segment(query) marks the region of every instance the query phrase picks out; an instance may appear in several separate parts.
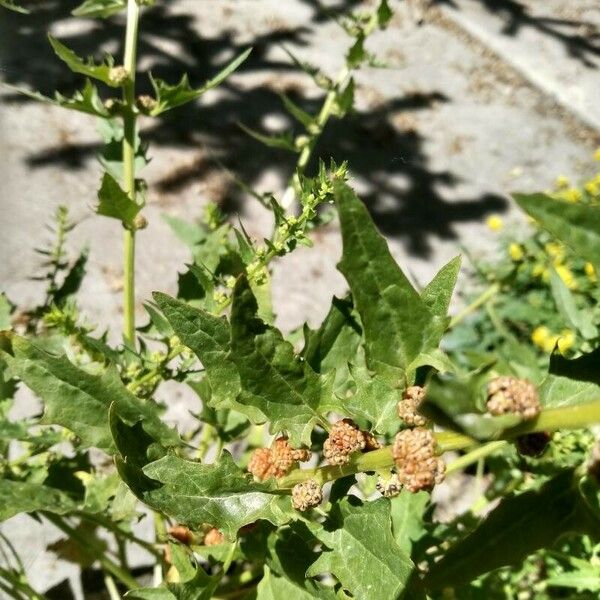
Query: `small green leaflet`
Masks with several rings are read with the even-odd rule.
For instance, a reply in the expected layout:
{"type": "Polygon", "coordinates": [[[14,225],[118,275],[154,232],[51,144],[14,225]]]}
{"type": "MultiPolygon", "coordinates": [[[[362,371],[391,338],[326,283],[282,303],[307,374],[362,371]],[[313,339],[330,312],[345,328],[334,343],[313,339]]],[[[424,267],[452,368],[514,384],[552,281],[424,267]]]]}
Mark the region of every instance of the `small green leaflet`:
{"type": "Polygon", "coordinates": [[[109,75],[114,65],[113,59],[108,55],[102,63],[97,64],[90,58],[86,61],[77,56],[73,51],[53,37],[49,35],[48,39],[55,53],[73,72],[82,74],[88,77],[99,80],[111,87],[118,87],[121,85],[114,82],[109,75]]]}
{"type": "Polygon", "coordinates": [[[280,494],[268,484],[256,483],[236,465],[229,453],[225,451],[217,462],[209,465],[183,459],[169,453],[150,463],[149,456],[165,452],[157,449],[153,439],[145,433],[139,424],[128,426],[113,412],[111,416],[111,428],[115,444],[120,454],[117,463],[119,474],[136,496],[150,507],[164,513],[193,529],[198,529],[205,523],[209,523],[223,532],[229,539],[233,539],[240,528],[259,519],[264,519],[280,526],[290,520],[294,514],[289,496],[280,494]]]}
{"type": "Polygon", "coordinates": [[[445,313],[454,284],[458,267],[458,258],[451,261],[426,289],[422,298],[408,280],[392,256],[385,240],[377,230],[365,206],[345,183],[339,181],[334,184],[334,195],[339,214],[343,241],[343,253],[338,268],[348,281],[364,331],[367,367],[389,379],[393,385],[404,385],[411,376],[408,372],[411,364],[420,354],[436,349],[447,324],[445,313]]]}
{"type": "Polygon", "coordinates": [[[126,0],[85,0],[83,3],[73,10],[71,14],[77,17],[100,18],[106,18],[123,10],[126,8],[127,4],[126,0]]]}
{"type": "Polygon", "coordinates": [[[170,429],[159,418],[159,407],[150,401],[142,402],[126,389],[114,368],[109,368],[100,375],[93,375],[75,366],[64,356],[55,356],[39,348],[24,338],[12,336],[12,355],[3,351],[2,356],[8,365],[10,374],[17,377],[34,392],[44,402],[45,408],[42,423],[47,424],[58,424],[71,430],[81,439],[83,447],[95,447],[111,452],[113,446],[108,424],[108,411],[110,404],[114,403],[120,416],[128,422],[135,422],[143,418],[143,427],[167,446],[179,445],[179,439],[176,431],[170,429]]]}
{"type": "Polygon", "coordinates": [[[246,133],[266,146],[276,148],[287,150],[295,153],[299,151],[295,144],[293,135],[288,131],[278,135],[268,135],[262,134],[238,122],[238,126],[246,133]]]}
{"type": "Polygon", "coordinates": [[[573,471],[567,470],[552,478],[537,491],[528,491],[515,496],[506,497],[481,523],[476,529],[450,548],[425,579],[426,587],[432,589],[457,586],[467,583],[482,574],[503,566],[519,564],[524,558],[539,548],[552,546],[557,538],[569,532],[589,533],[593,537],[600,533],[600,523],[586,505],[578,489],[578,481],[573,471]]]}
{"type": "Polygon", "coordinates": [[[391,515],[393,536],[399,546],[406,555],[411,556],[413,544],[427,534],[427,530],[424,524],[425,513],[429,505],[430,496],[427,492],[421,491],[413,494],[404,488],[400,494],[390,500],[391,506],[391,515]]]}
{"type": "Polygon", "coordinates": [[[65,514],[76,509],[77,504],[68,494],[61,490],[40,484],[20,481],[13,481],[6,479],[0,479],[0,521],[6,520],[17,514],[24,512],[32,512],[38,510],[44,510],[60,514],[65,514]]]}
{"type": "Polygon", "coordinates": [[[326,548],[316,561],[307,570],[308,577],[331,572],[355,598],[363,600],[374,599],[397,599],[402,597],[414,568],[409,556],[405,554],[395,542],[392,532],[389,500],[384,498],[374,501],[361,503],[354,497],[346,497],[332,508],[330,519],[321,530],[316,530],[315,534],[326,548]]]}
{"type": "Polygon", "coordinates": [[[109,114],[98,94],[97,88],[87,79],[83,89],[74,93],[72,97],[66,97],[56,91],[53,98],[47,97],[38,92],[32,91],[6,84],[4,84],[6,87],[35,100],[72,110],[104,118],[108,118],[109,114]]]}
{"type": "Polygon", "coordinates": [[[214,77],[206,82],[203,86],[194,89],[190,86],[187,74],[184,74],[179,82],[174,85],[170,85],[165,82],[150,75],[150,79],[155,92],[157,106],[151,111],[150,115],[155,116],[199,98],[203,94],[207,91],[217,86],[223,81],[245,61],[249,55],[252,49],[250,47],[233,60],[214,77]]]}
{"type": "Polygon", "coordinates": [[[571,203],[554,199],[544,194],[538,193],[529,195],[523,194],[513,194],[514,198],[521,208],[558,239],[563,242],[584,259],[593,263],[596,269],[600,271],[600,206],[571,203]]]}
{"type": "Polygon", "coordinates": [[[131,200],[127,193],[125,193],[114,178],[108,173],[104,173],[98,195],[99,204],[96,209],[97,214],[107,217],[119,220],[126,226],[131,226],[136,216],[143,207],[132,200],[131,200]]]}

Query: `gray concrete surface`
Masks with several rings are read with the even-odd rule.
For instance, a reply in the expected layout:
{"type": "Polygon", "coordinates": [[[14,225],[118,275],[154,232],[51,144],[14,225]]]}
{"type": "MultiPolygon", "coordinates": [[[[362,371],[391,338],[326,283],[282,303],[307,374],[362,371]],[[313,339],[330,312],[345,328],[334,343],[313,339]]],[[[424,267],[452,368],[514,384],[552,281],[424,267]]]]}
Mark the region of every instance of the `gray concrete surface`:
{"type": "MultiPolygon", "coordinates": [[[[482,8],[484,3],[458,0],[428,11],[420,28],[405,5],[391,0],[399,9],[388,30],[369,39],[369,47],[390,64],[386,70],[366,68],[357,73],[357,112],[343,122],[331,122],[318,148],[319,156],[349,160],[355,187],[361,192],[402,266],[422,285],[465,244],[476,253],[493,251],[494,239],[483,223],[487,214],[500,213],[509,224],[523,221],[508,198],[509,191],[546,189],[559,173],[576,180],[593,171],[591,154],[600,141],[587,105],[559,95],[549,75],[562,83],[565,72],[587,95],[598,89],[598,40],[590,33],[584,60],[554,35],[533,24],[539,12],[509,36],[498,27],[503,15],[482,8]],[[537,72],[546,72],[549,83],[541,88],[537,72]]],[[[307,108],[314,108],[319,97],[308,78],[293,68],[281,47],[282,43],[334,75],[348,43],[341,29],[319,11],[314,0],[288,0],[284,7],[273,0],[176,0],[159,3],[145,15],[141,25],[140,83],[149,68],[172,81],[185,69],[193,82],[200,83],[240,48],[256,46],[251,59],[224,87],[160,123],[142,122],[153,160],[143,174],[150,184],[146,213],[150,226],[138,236],[138,316],[143,319],[141,303],[155,289],[172,292],[188,254],[160,218],[163,212],[191,219],[198,218],[206,201],[215,200],[257,238],[269,231],[270,217],[256,202],[239,192],[218,163],[224,164],[261,191],[281,192],[293,166],[290,158],[275,150],[265,150],[238,130],[237,120],[259,129],[277,130],[289,124],[275,92],[284,90],[307,108]]],[[[0,171],[2,214],[0,242],[0,282],[10,297],[29,305],[41,296],[40,285],[29,280],[39,260],[31,249],[45,238],[44,226],[59,203],[68,204],[78,225],[70,239],[73,256],[84,243],[92,249],[81,297],[82,314],[101,329],[120,327],[121,243],[119,228],[110,220],[94,217],[91,212],[101,171],[94,158],[97,141],[93,118],[26,101],[4,91],[0,111],[0,171]]],[[[69,75],[47,49],[46,29],[82,54],[92,53],[100,41],[105,49],[120,51],[121,26],[78,21],[67,16],[71,3],[43,0],[31,17],[2,14],[0,21],[0,68],[6,82],[45,90],[68,89],[80,79],[69,75]]],[[[335,223],[316,233],[313,248],[298,251],[273,268],[274,300],[280,326],[290,330],[307,319],[315,326],[327,311],[331,295],[343,293],[346,285],[335,267],[340,251],[339,231],[335,223]]],[[[45,589],[68,577],[75,581],[77,569],[43,549],[57,533],[19,516],[1,526],[26,555],[34,586],[45,589]]],[[[168,385],[157,395],[169,405],[168,419],[181,423],[196,401],[179,386],[168,385]]],[[[563,5],[582,9],[580,20],[597,32],[598,16],[591,1],[547,3],[549,19],[563,5]]],[[[16,415],[35,409],[30,398],[22,394],[16,415]]],[[[506,0],[504,6],[526,4],[506,0]]]]}

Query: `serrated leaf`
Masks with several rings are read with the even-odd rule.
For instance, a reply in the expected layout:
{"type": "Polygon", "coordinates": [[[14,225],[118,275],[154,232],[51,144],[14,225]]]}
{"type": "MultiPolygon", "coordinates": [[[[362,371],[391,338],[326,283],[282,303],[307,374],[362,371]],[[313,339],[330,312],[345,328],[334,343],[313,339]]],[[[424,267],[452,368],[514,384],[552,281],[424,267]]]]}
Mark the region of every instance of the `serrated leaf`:
{"type": "MultiPolygon", "coordinates": [[[[194,308],[165,294],[155,292],[154,299],[175,332],[182,342],[193,351],[202,363],[206,372],[206,378],[210,386],[211,406],[218,409],[235,406],[241,385],[236,366],[229,357],[230,343],[230,330],[229,325],[224,317],[217,317],[201,309],[194,308]]],[[[260,412],[252,416],[258,420],[260,412]]]]}
{"type": "Polygon", "coordinates": [[[98,195],[99,204],[96,209],[97,214],[119,220],[126,226],[131,226],[136,216],[143,207],[132,200],[131,200],[127,193],[123,191],[115,179],[108,173],[104,173],[98,195]]]}
{"type": "Polygon", "coordinates": [[[371,423],[371,430],[380,434],[388,433],[393,429],[397,429],[398,424],[397,405],[401,396],[398,389],[392,388],[384,379],[370,376],[369,372],[366,368],[358,366],[350,366],[350,374],[356,386],[355,394],[340,400],[348,416],[360,419],[365,419],[371,423]]]}
{"type": "Polygon", "coordinates": [[[592,339],[596,338],[598,334],[598,330],[593,324],[593,316],[591,311],[586,312],[578,309],[573,295],[554,268],[550,268],[550,281],[551,289],[558,311],[569,326],[580,333],[586,339],[592,339]]]}
{"type": "Polygon", "coordinates": [[[513,194],[514,198],[520,207],[524,210],[555,237],[567,245],[577,254],[586,260],[592,262],[597,270],[600,270],[600,206],[570,203],[552,198],[543,194],[539,193],[530,195],[522,194],[513,194]]]}
{"type": "Polygon", "coordinates": [[[60,306],[70,297],[77,293],[86,274],[86,267],[89,254],[88,249],[84,249],[80,254],[69,270],[60,286],[52,294],[54,303],[60,306]]]}
{"type": "Polygon", "coordinates": [[[536,491],[528,491],[519,495],[506,497],[482,522],[475,530],[450,548],[440,561],[436,563],[425,580],[425,586],[430,589],[459,586],[472,580],[482,574],[503,566],[519,564],[527,556],[539,548],[551,547],[557,538],[569,532],[587,533],[596,537],[600,531],[600,522],[595,519],[585,505],[578,490],[576,478],[571,470],[560,473],[536,491]]]}
{"type": "Polygon", "coordinates": [[[0,479],[0,521],[6,520],[17,514],[24,512],[33,512],[39,510],[44,510],[59,514],[65,514],[76,509],[77,503],[64,491],[37,483],[0,479]]]}
{"type": "Polygon", "coordinates": [[[345,498],[335,505],[330,514],[330,521],[326,523],[324,528],[314,531],[326,548],[316,561],[307,570],[307,576],[315,576],[325,573],[332,573],[354,597],[362,599],[381,598],[401,598],[412,573],[414,566],[410,559],[399,547],[392,536],[389,500],[384,498],[370,502],[361,503],[356,499],[345,498]]]}
{"type": "Polygon", "coordinates": [[[95,63],[90,57],[86,62],[82,59],[73,51],[52,36],[48,35],[49,41],[55,53],[72,71],[101,81],[111,87],[120,87],[120,84],[114,82],[110,76],[110,72],[114,65],[113,57],[107,56],[102,63],[95,63]]]}
{"type": "Polygon", "coordinates": [[[2,353],[12,375],[17,377],[35,393],[44,403],[43,423],[61,425],[72,431],[80,438],[83,447],[95,447],[111,452],[113,448],[108,421],[109,404],[114,403],[120,416],[128,422],[135,422],[142,418],[144,427],[165,445],[170,446],[178,445],[179,439],[177,433],[166,426],[158,417],[158,407],[150,402],[142,402],[126,389],[114,368],[109,368],[100,375],[93,375],[75,366],[64,356],[55,356],[39,348],[24,338],[12,336],[12,354],[2,353]]]}
{"type": "Polygon", "coordinates": [[[391,515],[393,536],[397,544],[407,556],[411,555],[413,545],[423,537],[427,532],[424,522],[425,513],[428,507],[430,499],[430,495],[423,491],[412,493],[404,488],[399,495],[391,499],[391,515]]]}
{"type": "Polygon", "coordinates": [[[203,94],[207,91],[217,86],[223,81],[243,63],[249,55],[252,49],[248,48],[226,66],[214,77],[206,82],[203,86],[194,89],[190,86],[187,74],[184,74],[179,82],[174,85],[170,85],[162,80],[154,78],[150,74],[150,79],[155,92],[157,106],[151,111],[151,115],[155,116],[199,98],[203,94]]]}
{"type": "Polygon", "coordinates": [[[233,539],[240,528],[261,518],[278,526],[290,520],[294,514],[289,496],[280,494],[278,490],[267,484],[254,482],[249,474],[244,472],[237,466],[228,452],[224,451],[217,463],[209,464],[189,461],[170,454],[153,461],[148,458],[153,452],[154,440],[137,425],[129,427],[114,413],[111,417],[111,431],[120,456],[117,460],[118,473],[138,498],[150,507],[171,517],[193,529],[197,529],[207,522],[221,530],[228,539],[233,539]]]}
{"type": "Polygon", "coordinates": [[[77,17],[100,18],[106,18],[123,10],[126,8],[127,4],[126,0],[86,0],[71,12],[72,15],[77,17]]]}
{"type": "Polygon", "coordinates": [[[443,332],[443,328],[408,280],[392,256],[385,240],[377,230],[365,206],[344,182],[335,182],[334,195],[339,213],[343,243],[343,253],[338,268],[348,281],[364,331],[367,366],[372,370],[389,378],[395,383],[405,383],[408,366],[420,354],[436,348],[443,332]]]}
{"type": "Polygon", "coordinates": [[[12,0],[0,0],[0,6],[10,10],[16,12],[23,14],[30,14],[29,10],[22,7],[12,0]]]}
{"type": "Polygon", "coordinates": [[[308,113],[301,108],[291,100],[288,96],[284,94],[280,94],[281,99],[287,112],[307,129],[308,129],[313,125],[314,121],[313,116],[308,113]]]}
{"type": "Polygon", "coordinates": [[[289,131],[279,135],[264,135],[240,123],[238,125],[243,131],[263,144],[269,147],[277,148],[287,150],[295,153],[299,152],[295,145],[293,136],[289,131]]]}
{"type": "Polygon", "coordinates": [[[323,379],[295,354],[292,346],[277,329],[264,323],[257,315],[258,305],[245,277],[239,277],[234,288],[231,317],[231,345],[230,358],[236,365],[240,377],[241,389],[238,401],[241,405],[258,410],[270,424],[270,431],[274,433],[286,430],[289,434],[292,444],[310,444],[310,433],[317,422],[324,422],[322,405],[331,402],[331,382],[323,379]]]}
{"type": "Polygon", "coordinates": [[[109,114],[98,94],[97,88],[87,79],[83,89],[74,93],[72,97],[67,97],[55,91],[54,98],[47,97],[38,92],[32,91],[6,84],[4,84],[6,87],[35,100],[69,109],[104,118],[108,117],[109,114]]]}
{"type": "Polygon", "coordinates": [[[439,317],[446,318],[460,269],[462,257],[458,255],[442,267],[421,293],[421,299],[434,315],[439,317]]]}

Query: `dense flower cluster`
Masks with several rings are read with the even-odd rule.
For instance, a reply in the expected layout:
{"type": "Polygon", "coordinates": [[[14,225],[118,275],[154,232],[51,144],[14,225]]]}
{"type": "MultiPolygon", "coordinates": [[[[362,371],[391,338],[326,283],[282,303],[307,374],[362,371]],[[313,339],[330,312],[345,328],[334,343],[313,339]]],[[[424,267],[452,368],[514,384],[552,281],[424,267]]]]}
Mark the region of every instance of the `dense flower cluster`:
{"type": "Polygon", "coordinates": [[[306,449],[292,449],[286,437],[279,437],[274,442],[270,448],[260,448],[254,451],[250,459],[248,466],[248,471],[253,474],[256,478],[262,480],[282,477],[287,474],[296,462],[303,462],[309,460],[311,455],[310,451],[306,449]]]}
{"type": "Polygon", "coordinates": [[[528,381],[507,376],[502,376],[494,379],[488,384],[488,390],[487,409],[492,415],[519,414],[525,419],[534,419],[539,413],[541,408],[536,387],[528,381]]]}
{"type": "Polygon", "coordinates": [[[392,454],[396,465],[398,479],[402,486],[413,492],[421,490],[431,490],[435,485],[443,481],[445,473],[445,465],[442,459],[436,456],[436,444],[434,435],[429,429],[418,427],[399,432],[396,436],[392,450],[392,454]]]}
{"type": "Polygon", "coordinates": [[[342,419],[333,425],[323,446],[323,454],[327,462],[331,465],[342,465],[348,463],[352,453],[364,450],[372,450],[380,447],[373,435],[367,432],[361,431],[351,419],[342,419]]]}
{"type": "Polygon", "coordinates": [[[292,504],[295,509],[301,511],[305,511],[320,504],[323,498],[321,486],[313,479],[309,479],[294,486],[292,490],[292,504]]]}
{"type": "Polygon", "coordinates": [[[389,477],[385,478],[380,476],[378,479],[376,486],[377,491],[383,495],[383,496],[388,498],[397,496],[401,492],[402,485],[398,476],[396,473],[392,473],[389,477]]]}
{"type": "Polygon", "coordinates": [[[404,393],[402,398],[399,402],[397,408],[399,417],[403,420],[406,425],[410,427],[421,427],[426,425],[427,421],[418,411],[418,409],[425,397],[425,390],[423,387],[414,385],[407,388],[404,393]]]}

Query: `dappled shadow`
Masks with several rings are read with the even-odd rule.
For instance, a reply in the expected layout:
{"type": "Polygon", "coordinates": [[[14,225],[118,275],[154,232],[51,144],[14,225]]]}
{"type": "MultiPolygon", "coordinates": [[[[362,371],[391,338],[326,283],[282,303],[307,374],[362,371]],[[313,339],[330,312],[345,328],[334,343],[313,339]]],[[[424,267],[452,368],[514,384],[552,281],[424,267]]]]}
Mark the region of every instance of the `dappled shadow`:
{"type": "MultiPolygon", "coordinates": [[[[301,0],[312,9],[312,17],[299,26],[288,26],[283,22],[252,39],[253,53],[238,71],[243,74],[261,74],[254,78],[244,78],[239,87],[227,81],[215,102],[189,104],[152,122],[143,133],[151,145],[197,150],[194,156],[155,183],[158,193],[176,193],[195,183],[218,179],[220,183],[211,188],[210,197],[229,213],[241,213],[248,194],[226,173],[230,172],[253,187],[268,170],[276,169],[286,179],[293,171],[296,155],[263,146],[240,129],[239,122],[263,132],[267,120],[301,133],[283,108],[277,92],[285,92],[306,110],[316,112],[323,98],[307,98],[315,91],[312,82],[289,62],[283,52],[268,52],[282,43],[301,49],[318,23],[326,17],[315,0],[301,0]]],[[[459,199],[451,189],[461,183],[455,173],[431,170],[424,148],[425,139],[410,115],[435,108],[451,100],[437,91],[416,92],[391,100],[379,100],[341,120],[332,119],[317,146],[308,172],[314,172],[318,158],[349,161],[351,172],[366,191],[362,195],[384,233],[402,239],[412,253],[427,258],[435,238],[456,239],[455,224],[481,219],[486,213],[502,211],[507,204],[497,195],[459,199]]],[[[144,68],[171,82],[187,70],[196,84],[213,75],[222,64],[244,49],[233,30],[225,30],[207,38],[199,36],[193,14],[171,14],[176,0],[168,8],[160,4],[144,13],[138,58],[144,68]],[[212,65],[197,78],[198,65],[212,65]]],[[[7,65],[5,80],[49,92],[55,87],[66,93],[82,82],[80,77],[71,75],[48,50],[43,38],[51,22],[64,20],[75,3],[42,0],[33,21],[16,14],[0,25],[0,34],[8,33],[4,61],[7,65]]],[[[82,55],[90,54],[100,45],[120,55],[122,26],[106,20],[90,21],[91,30],[72,27],[59,39],[82,55]]],[[[27,160],[31,168],[58,163],[73,169],[84,168],[88,159],[100,149],[98,144],[71,142],[55,147],[33,150],[27,160]]],[[[145,78],[140,77],[140,91],[147,91],[145,78]]],[[[347,3],[340,2],[331,9],[339,12],[347,3]]],[[[9,95],[7,102],[17,101],[17,97],[9,95]]]]}
{"type": "MultiPolygon", "coordinates": [[[[526,4],[517,0],[479,0],[487,10],[499,16],[503,21],[502,33],[509,36],[517,36],[524,28],[531,28],[561,43],[564,47],[569,56],[579,61],[588,68],[598,69],[597,59],[600,55],[600,29],[596,23],[586,20],[534,15],[526,4]]],[[[438,4],[448,4],[460,10],[460,4],[452,0],[434,0],[438,4]]],[[[550,12],[553,7],[544,7],[550,12]]],[[[573,9],[578,8],[573,1],[573,9]]]]}

